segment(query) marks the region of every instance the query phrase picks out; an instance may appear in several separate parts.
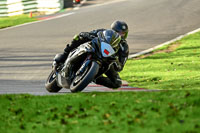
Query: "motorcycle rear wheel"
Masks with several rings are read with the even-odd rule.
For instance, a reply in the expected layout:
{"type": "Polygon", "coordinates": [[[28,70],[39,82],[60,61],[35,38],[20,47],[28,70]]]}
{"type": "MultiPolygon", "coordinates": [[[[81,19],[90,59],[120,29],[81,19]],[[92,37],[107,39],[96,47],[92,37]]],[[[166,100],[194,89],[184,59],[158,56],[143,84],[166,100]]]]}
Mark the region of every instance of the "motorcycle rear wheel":
{"type": "Polygon", "coordinates": [[[52,92],[59,92],[62,88],[57,85],[56,76],[55,71],[52,71],[47,79],[45,83],[45,87],[47,91],[52,92]]]}
{"type": "Polygon", "coordinates": [[[83,90],[95,77],[99,70],[99,64],[98,64],[94,61],[92,61],[87,67],[86,69],[80,77],[75,77],[70,86],[71,93],[72,92],[79,92],[83,90]]]}

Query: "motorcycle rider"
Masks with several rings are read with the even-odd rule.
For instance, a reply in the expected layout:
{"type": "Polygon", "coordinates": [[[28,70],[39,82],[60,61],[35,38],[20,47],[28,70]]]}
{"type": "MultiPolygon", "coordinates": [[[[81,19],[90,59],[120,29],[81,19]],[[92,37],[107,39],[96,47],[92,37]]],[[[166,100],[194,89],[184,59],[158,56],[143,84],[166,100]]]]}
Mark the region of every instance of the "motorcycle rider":
{"type": "MultiPolygon", "coordinates": [[[[119,49],[117,53],[118,57],[118,62],[112,65],[111,65],[110,69],[104,74],[108,77],[103,76],[103,75],[99,77],[95,80],[93,81],[97,84],[105,86],[109,88],[117,88],[121,87],[122,83],[121,79],[118,73],[118,72],[122,71],[128,57],[129,52],[129,48],[126,39],[128,35],[128,26],[125,22],[121,21],[116,21],[111,24],[111,29],[117,32],[121,37],[122,38],[119,44],[119,49]]],[[[82,32],[78,35],[75,35],[71,43],[72,44],[67,44],[65,50],[64,48],[64,52],[55,57],[54,62],[55,67],[61,63],[64,63],[68,56],[71,50],[75,49],[76,48],[82,44],[90,41],[95,37],[97,37],[98,33],[98,32],[102,32],[106,29],[99,29],[89,32],[82,32]]]]}

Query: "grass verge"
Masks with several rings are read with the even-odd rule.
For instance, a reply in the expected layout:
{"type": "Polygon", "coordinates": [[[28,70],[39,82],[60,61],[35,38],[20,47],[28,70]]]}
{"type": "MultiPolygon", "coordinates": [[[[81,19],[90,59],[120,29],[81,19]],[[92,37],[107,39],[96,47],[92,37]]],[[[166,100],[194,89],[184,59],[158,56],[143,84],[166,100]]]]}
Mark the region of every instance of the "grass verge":
{"type": "Polygon", "coordinates": [[[18,16],[6,17],[0,18],[0,29],[9,27],[17,25],[26,23],[36,21],[38,20],[35,18],[31,18],[27,15],[20,15],[18,16]]]}
{"type": "Polygon", "coordinates": [[[132,86],[141,88],[154,89],[180,89],[178,90],[185,89],[200,89],[200,37],[200,33],[195,33],[197,34],[190,35],[168,46],[165,46],[165,49],[161,49],[152,53],[149,55],[142,56],[138,59],[128,60],[126,65],[124,69],[120,74],[122,78],[128,81],[132,86]]]}
{"type": "Polygon", "coordinates": [[[127,92],[105,93],[83,93],[63,95],[49,96],[14,95],[0,95],[0,131],[5,133],[22,132],[28,133],[33,132],[65,133],[63,132],[72,133],[82,132],[85,133],[94,133],[92,132],[100,133],[104,132],[115,133],[124,133],[128,132],[145,133],[154,133],[158,132],[169,133],[169,132],[176,133],[198,133],[200,130],[200,118],[199,120],[200,112],[200,91],[196,90],[191,91],[179,91],[151,92],[153,93],[145,92],[127,92]]]}

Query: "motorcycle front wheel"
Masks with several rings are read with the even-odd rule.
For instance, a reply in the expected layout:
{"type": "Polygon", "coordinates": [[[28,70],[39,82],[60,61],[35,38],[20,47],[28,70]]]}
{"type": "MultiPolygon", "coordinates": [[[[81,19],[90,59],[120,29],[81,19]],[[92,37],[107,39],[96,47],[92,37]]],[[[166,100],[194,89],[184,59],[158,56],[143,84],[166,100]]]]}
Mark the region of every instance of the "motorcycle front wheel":
{"type": "Polygon", "coordinates": [[[56,76],[55,71],[52,70],[52,71],[47,79],[45,83],[45,87],[47,91],[52,92],[59,92],[62,88],[57,85],[56,76]]]}
{"type": "Polygon", "coordinates": [[[70,87],[71,92],[79,92],[83,90],[95,77],[97,74],[99,70],[99,64],[98,64],[94,61],[92,61],[87,67],[84,71],[84,72],[78,75],[76,75],[71,84],[70,87]]]}

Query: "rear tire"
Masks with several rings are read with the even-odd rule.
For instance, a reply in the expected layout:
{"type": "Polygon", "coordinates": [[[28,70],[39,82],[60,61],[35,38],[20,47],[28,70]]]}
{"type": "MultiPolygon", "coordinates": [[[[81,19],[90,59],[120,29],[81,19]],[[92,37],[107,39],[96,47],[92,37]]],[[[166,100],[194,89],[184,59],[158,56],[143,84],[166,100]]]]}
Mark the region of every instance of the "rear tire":
{"type": "Polygon", "coordinates": [[[45,83],[45,87],[47,91],[52,92],[59,92],[62,88],[57,85],[56,76],[54,71],[52,71],[47,79],[45,83]]]}
{"type": "Polygon", "coordinates": [[[81,77],[81,80],[77,83],[75,83],[76,78],[73,80],[70,86],[71,93],[72,92],[79,92],[83,90],[94,78],[98,72],[99,70],[99,65],[94,61],[92,61],[88,67],[90,68],[86,69],[87,72],[83,72],[86,74],[82,76],[84,77],[81,77]]]}

